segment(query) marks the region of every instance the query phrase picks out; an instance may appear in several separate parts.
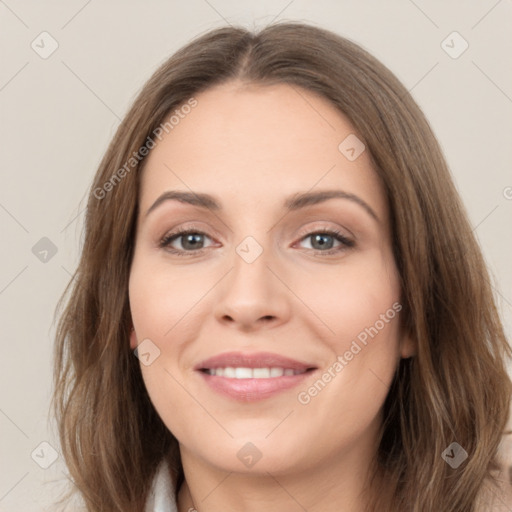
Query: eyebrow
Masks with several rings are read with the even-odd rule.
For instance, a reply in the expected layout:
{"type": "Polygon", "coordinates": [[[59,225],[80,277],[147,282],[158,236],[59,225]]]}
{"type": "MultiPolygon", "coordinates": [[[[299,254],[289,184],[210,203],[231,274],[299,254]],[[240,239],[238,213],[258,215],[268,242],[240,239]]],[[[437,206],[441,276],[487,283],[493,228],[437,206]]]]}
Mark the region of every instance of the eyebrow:
{"type": "MultiPolygon", "coordinates": [[[[316,205],[334,198],[346,199],[359,205],[375,220],[379,223],[379,219],[374,210],[362,199],[354,194],[339,190],[321,190],[321,191],[298,193],[286,199],[284,206],[287,211],[295,211],[309,206],[316,205]]],[[[223,209],[221,205],[211,194],[180,191],[166,191],[158,197],[145,214],[146,217],[154,210],[164,202],[175,200],[187,204],[213,211],[219,211],[223,209]]]]}

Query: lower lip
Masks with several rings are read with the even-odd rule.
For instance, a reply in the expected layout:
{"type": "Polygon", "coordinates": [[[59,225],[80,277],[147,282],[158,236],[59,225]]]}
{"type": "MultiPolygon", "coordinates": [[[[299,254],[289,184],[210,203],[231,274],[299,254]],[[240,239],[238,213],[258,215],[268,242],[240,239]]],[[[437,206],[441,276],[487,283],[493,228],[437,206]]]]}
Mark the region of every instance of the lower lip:
{"type": "Polygon", "coordinates": [[[314,370],[310,370],[301,374],[290,376],[285,376],[263,379],[250,378],[246,379],[239,379],[229,378],[212,375],[199,371],[202,377],[211,389],[230,398],[245,402],[252,402],[265,399],[292,388],[296,386],[312,374],[314,370]]]}

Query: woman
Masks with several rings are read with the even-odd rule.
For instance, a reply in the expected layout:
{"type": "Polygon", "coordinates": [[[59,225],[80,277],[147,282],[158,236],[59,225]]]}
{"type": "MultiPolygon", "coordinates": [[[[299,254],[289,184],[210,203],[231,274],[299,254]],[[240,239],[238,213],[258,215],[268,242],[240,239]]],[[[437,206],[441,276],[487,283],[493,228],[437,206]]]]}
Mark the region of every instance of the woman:
{"type": "Polygon", "coordinates": [[[508,420],[511,386],[504,362],[511,354],[497,313],[483,260],[436,139],[418,106],[392,73],[358,45],[327,31],[296,22],[272,25],[255,34],[238,27],[210,31],[176,53],[150,78],[121,124],[97,172],[89,198],[82,255],[57,332],[54,402],[65,460],[88,511],[194,510],[459,511],[494,510],[502,495],[498,450],[508,420]]]}

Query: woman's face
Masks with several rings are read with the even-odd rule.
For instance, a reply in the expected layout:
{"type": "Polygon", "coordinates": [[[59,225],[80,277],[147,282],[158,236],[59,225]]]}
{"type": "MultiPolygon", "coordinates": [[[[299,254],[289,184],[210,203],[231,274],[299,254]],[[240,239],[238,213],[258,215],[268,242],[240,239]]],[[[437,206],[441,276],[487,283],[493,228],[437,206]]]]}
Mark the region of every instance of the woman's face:
{"type": "Polygon", "coordinates": [[[391,247],[388,211],[383,190],[365,151],[349,122],[328,101],[304,90],[282,84],[269,87],[244,86],[233,82],[210,89],[196,96],[197,105],[179,120],[148,155],[142,178],[135,250],[128,291],[134,328],[130,343],[133,350],[142,342],[139,352],[142,375],[150,397],[164,423],[179,441],[183,457],[224,471],[281,473],[307,469],[331,460],[351,460],[355,471],[373,453],[376,433],[382,420],[380,412],[399,359],[412,355],[412,343],[399,332],[400,286],[391,247]],[[171,199],[171,192],[184,194],[183,200],[171,199]],[[180,236],[178,230],[191,232],[180,236]]]}

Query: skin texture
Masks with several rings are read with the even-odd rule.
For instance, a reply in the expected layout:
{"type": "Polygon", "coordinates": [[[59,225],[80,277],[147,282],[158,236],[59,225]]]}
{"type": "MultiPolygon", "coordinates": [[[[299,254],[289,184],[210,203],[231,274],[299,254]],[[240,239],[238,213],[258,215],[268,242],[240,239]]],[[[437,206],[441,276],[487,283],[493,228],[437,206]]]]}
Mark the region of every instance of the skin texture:
{"type": "MultiPolygon", "coordinates": [[[[132,349],[147,337],[160,349],[160,355],[150,366],[140,365],[144,381],[155,409],[180,444],[186,482],[179,491],[179,509],[183,512],[194,504],[199,511],[260,510],[362,511],[366,497],[359,496],[376,447],[375,436],[382,420],[381,409],[400,357],[410,357],[416,351],[413,342],[401,334],[399,314],[387,322],[335,376],[305,405],[297,397],[321,377],[364,331],[400,302],[399,280],[391,248],[389,214],[383,190],[366,151],[350,162],[337,147],[355,129],[326,99],[289,85],[259,86],[230,82],[196,95],[198,105],[167,134],[149,154],[142,178],[135,251],[130,277],[129,292],[134,331],[129,342],[132,349]],[[319,368],[297,387],[260,401],[244,403],[215,393],[193,367],[208,357],[230,351],[276,353],[305,362],[319,368]],[[342,190],[360,197],[374,210],[377,220],[355,201],[338,198],[287,213],[283,202],[297,193],[320,190],[342,190]],[[161,238],[181,227],[205,233],[203,248],[178,256],[159,246],[161,238]],[[216,212],[175,201],[165,201],[146,216],[147,210],[163,192],[171,190],[213,194],[224,208],[216,212]],[[255,239],[264,252],[249,264],[235,250],[248,235],[255,239]],[[354,242],[353,248],[328,237],[323,250],[310,235],[335,229],[354,242]],[[249,441],[258,448],[262,458],[249,469],[236,454],[249,441]],[[338,248],[343,249],[329,256],[323,253],[338,248]]],[[[174,239],[170,248],[187,251],[185,237],[174,239]]]]}

